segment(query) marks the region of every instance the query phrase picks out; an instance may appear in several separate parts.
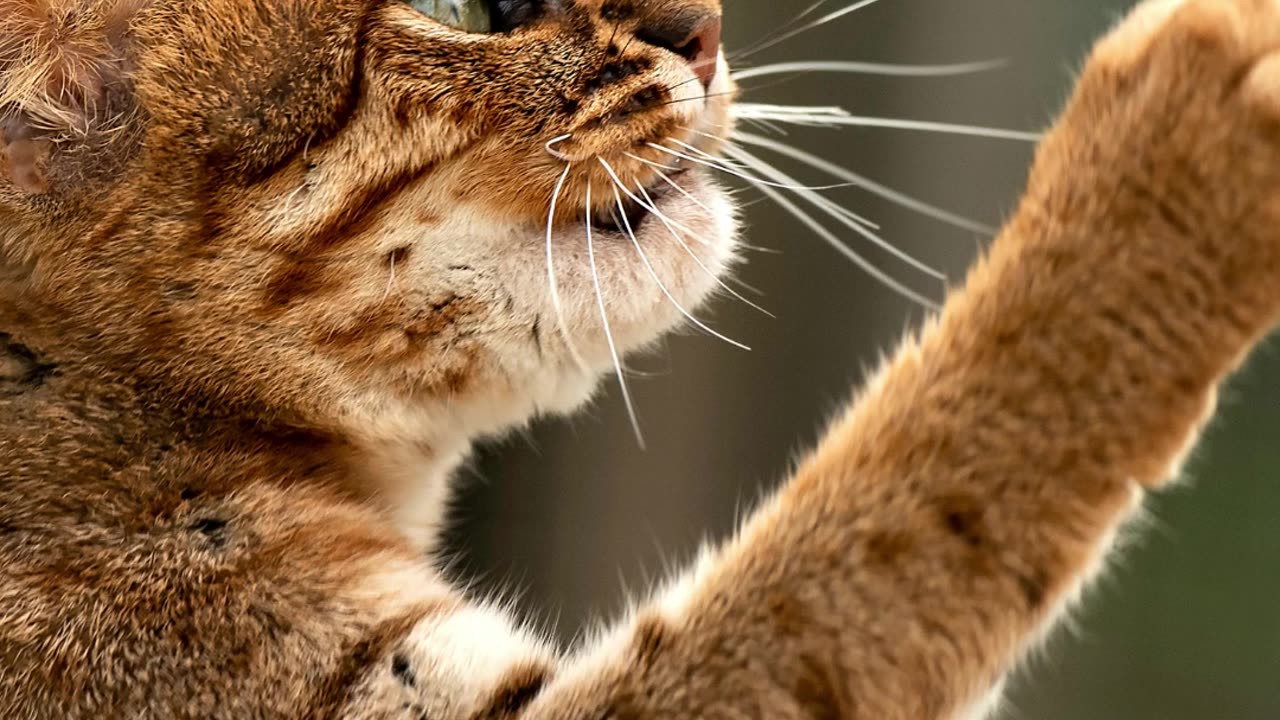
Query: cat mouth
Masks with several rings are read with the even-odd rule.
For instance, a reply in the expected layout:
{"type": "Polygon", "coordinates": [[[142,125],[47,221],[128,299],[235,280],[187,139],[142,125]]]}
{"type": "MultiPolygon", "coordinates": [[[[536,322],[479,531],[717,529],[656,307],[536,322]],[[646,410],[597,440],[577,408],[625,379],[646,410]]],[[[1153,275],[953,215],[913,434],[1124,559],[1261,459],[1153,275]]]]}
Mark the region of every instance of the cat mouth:
{"type": "Polygon", "coordinates": [[[591,217],[592,228],[596,230],[623,235],[633,234],[639,231],[654,214],[656,205],[673,190],[673,182],[686,173],[688,169],[681,169],[665,176],[667,180],[656,179],[647,185],[641,186],[643,190],[637,194],[626,192],[620,192],[621,209],[616,202],[605,209],[594,212],[591,217]]]}

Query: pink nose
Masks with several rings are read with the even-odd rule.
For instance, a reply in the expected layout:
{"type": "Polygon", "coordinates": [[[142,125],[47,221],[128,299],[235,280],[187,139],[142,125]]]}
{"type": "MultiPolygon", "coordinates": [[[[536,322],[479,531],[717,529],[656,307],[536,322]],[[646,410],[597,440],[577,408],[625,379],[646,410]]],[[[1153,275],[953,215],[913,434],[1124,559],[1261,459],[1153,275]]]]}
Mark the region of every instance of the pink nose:
{"type": "Polygon", "coordinates": [[[716,16],[707,20],[691,34],[677,47],[677,51],[688,60],[692,69],[700,80],[704,88],[709,89],[717,74],[722,30],[722,17],[716,16]]]}

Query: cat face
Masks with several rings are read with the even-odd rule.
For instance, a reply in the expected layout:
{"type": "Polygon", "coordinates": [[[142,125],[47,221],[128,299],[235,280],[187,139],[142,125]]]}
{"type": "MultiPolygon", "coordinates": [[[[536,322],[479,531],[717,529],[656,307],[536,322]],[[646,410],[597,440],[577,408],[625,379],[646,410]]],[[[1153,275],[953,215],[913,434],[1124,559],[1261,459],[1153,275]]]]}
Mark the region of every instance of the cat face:
{"type": "Polygon", "coordinates": [[[728,135],[733,88],[719,50],[720,4],[712,0],[213,0],[197,4],[169,0],[0,0],[7,27],[0,31],[0,147],[0,232],[11,255],[33,263],[30,286],[144,373],[156,373],[219,399],[253,401],[316,422],[335,422],[375,434],[431,424],[488,432],[539,410],[567,409],[585,397],[617,352],[647,344],[705,297],[732,258],[733,212],[725,195],[693,161],[728,135]]]}

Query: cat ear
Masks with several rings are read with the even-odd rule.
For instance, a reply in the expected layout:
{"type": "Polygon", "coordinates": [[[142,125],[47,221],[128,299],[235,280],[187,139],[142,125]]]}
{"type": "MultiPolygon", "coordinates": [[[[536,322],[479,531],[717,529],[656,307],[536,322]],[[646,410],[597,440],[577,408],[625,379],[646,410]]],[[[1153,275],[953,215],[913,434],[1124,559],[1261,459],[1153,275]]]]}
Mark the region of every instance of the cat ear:
{"type": "Polygon", "coordinates": [[[49,192],[51,156],[63,143],[74,143],[102,131],[122,116],[127,93],[127,42],[132,20],[149,0],[0,0],[0,184],[5,182],[28,194],[49,192]]]}

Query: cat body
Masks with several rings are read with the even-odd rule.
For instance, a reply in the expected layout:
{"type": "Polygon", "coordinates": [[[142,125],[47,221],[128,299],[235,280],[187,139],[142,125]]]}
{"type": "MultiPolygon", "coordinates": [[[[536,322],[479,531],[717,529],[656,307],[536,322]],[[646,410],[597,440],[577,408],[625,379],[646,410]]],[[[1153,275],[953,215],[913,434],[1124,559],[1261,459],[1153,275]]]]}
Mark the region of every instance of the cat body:
{"type": "Polygon", "coordinates": [[[0,716],[20,718],[780,718],[953,718],[974,710],[1095,569],[1143,492],[1170,479],[1211,409],[1214,388],[1273,324],[1279,307],[1280,6],[1270,0],[1166,0],[1145,3],[1095,50],[1074,98],[1041,147],[1019,210],[946,307],[896,353],[791,479],[739,532],[572,657],[449,585],[429,561],[450,474],[474,438],[580,405],[621,353],[649,343],[710,294],[734,259],[735,210],[696,159],[713,157],[732,129],[733,83],[718,49],[720,6],[710,0],[496,2],[488,33],[451,28],[403,2],[267,0],[0,0],[0,392],[0,716]]]}

